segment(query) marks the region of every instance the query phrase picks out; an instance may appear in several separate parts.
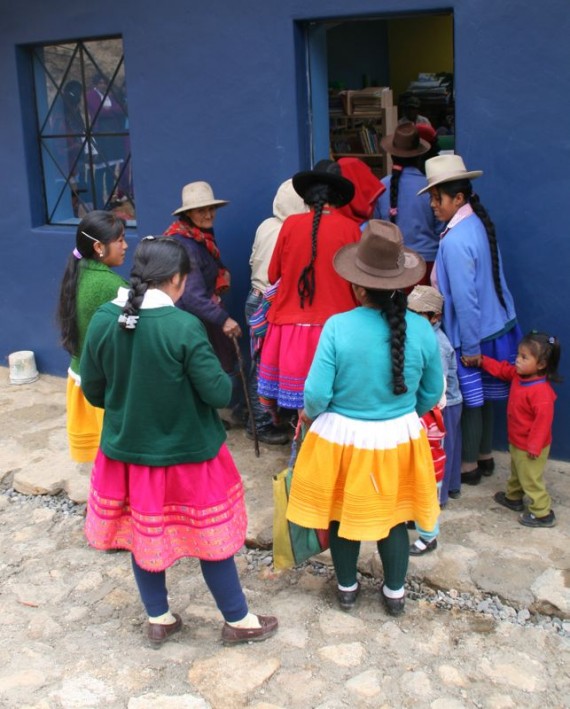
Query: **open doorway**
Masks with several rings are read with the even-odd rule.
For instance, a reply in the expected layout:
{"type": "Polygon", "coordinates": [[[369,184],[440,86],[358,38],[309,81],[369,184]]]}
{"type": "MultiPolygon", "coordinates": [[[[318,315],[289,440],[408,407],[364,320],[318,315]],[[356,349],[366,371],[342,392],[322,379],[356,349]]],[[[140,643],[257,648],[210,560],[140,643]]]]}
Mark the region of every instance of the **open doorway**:
{"type": "Polygon", "coordinates": [[[390,15],[365,19],[359,18],[314,22],[307,26],[309,73],[309,97],[312,131],[312,162],[329,155],[334,158],[349,155],[363,159],[380,178],[391,170],[390,160],[380,148],[380,138],[393,132],[399,120],[428,121],[438,133],[438,149],[447,151],[455,149],[455,108],[453,12],[446,10],[420,14],[390,15]]]}

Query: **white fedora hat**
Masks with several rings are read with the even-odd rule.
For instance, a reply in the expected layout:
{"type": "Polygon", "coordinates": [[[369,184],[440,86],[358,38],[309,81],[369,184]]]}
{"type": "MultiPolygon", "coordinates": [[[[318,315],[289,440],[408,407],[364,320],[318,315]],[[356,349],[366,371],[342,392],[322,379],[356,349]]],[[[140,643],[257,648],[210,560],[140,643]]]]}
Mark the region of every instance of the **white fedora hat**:
{"type": "Polygon", "coordinates": [[[216,199],[211,187],[207,182],[197,181],[184,186],[182,190],[182,205],[172,213],[175,215],[193,209],[210,206],[215,206],[220,207],[228,204],[228,201],[216,199]]]}
{"type": "Polygon", "coordinates": [[[439,184],[459,180],[467,180],[474,179],[482,175],[484,171],[478,170],[467,171],[463,160],[459,155],[453,154],[448,155],[441,155],[428,159],[425,164],[426,177],[428,185],[417,193],[419,195],[427,191],[431,188],[439,184]]]}

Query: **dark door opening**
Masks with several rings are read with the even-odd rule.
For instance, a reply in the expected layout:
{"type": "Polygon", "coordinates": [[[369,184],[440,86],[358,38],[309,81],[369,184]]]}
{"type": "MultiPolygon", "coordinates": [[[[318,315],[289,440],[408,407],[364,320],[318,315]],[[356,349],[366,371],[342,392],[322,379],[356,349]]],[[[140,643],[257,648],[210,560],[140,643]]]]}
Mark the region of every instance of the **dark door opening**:
{"type": "Polygon", "coordinates": [[[307,27],[309,74],[309,99],[312,134],[312,162],[328,156],[336,158],[346,155],[358,157],[368,163],[380,178],[391,170],[389,157],[384,154],[379,145],[381,138],[392,132],[400,120],[428,121],[438,133],[439,150],[453,150],[455,143],[455,112],[453,14],[449,11],[436,11],[429,13],[385,16],[365,19],[357,18],[311,23],[307,27]]]}

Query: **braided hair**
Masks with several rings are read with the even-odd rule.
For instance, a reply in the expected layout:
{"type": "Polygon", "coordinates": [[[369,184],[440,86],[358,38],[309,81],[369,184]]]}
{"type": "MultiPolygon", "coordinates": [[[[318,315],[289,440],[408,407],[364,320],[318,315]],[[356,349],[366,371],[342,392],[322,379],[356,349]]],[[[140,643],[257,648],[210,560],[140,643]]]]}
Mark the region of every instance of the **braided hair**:
{"type": "Polygon", "coordinates": [[[298,280],[297,288],[300,300],[300,307],[304,308],[306,300],[311,306],[315,292],[315,273],[314,264],[317,254],[317,235],[323,211],[325,205],[338,206],[342,205],[344,201],[337,191],[329,185],[317,183],[308,188],[304,195],[304,200],[306,204],[314,209],[311,237],[311,257],[309,262],[303,269],[298,280]]]}
{"type": "Polygon", "coordinates": [[[177,274],[183,277],[190,272],[190,263],[186,250],[177,240],[171,237],[158,237],[148,236],[141,240],[134,253],[133,265],[130,276],[130,287],[127,300],[118,321],[121,328],[128,330],[134,330],[138,322],[139,313],[145,294],[149,288],[159,288],[177,274]]]}
{"type": "Polygon", "coordinates": [[[124,233],[125,221],[110,212],[100,210],[96,210],[86,214],[77,227],[75,250],[78,254],[71,254],[68,259],[61,284],[57,311],[56,315],[61,334],[61,344],[70,355],[75,356],[79,351],[79,332],[77,320],[77,292],[80,275],[86,260],[96,260],[100,259],[93,245],[98,242],[104,246],[118,240],[124,233]]]}
{"type": "Polygon", "coordinates": [[[405,357],[405,344],[407,323],[405,318],[407,307],[407,296],[405,292],[400,290],[391,291],[366,289],[367,304],[380,311],[382,317],[385,317],[390,329],[390,352],[392,365],[393,385],[393,394],[400,395],[406,393],[408,389],[405,381],[404,371],[405,357]]]}
{"type": "Polygon", "coordinates": [[[507,308],[500,279],[499,256],[495,227],[483,205],[481,203],[478,196],[473,192],[470,180],[457,180],[438,185],[437,189],[441,192],[453,198],[458,194],[462,193],[467,203],[469,203],[475,213],[484,225],[487,235],[491,257],[493,280],[496,294],[505,311],[507,308]]]}
{"type": "Polygon", "coordinates": [[[390,198],[389,221],[395,224],[397,223],[399,182],[404,168],[407,167],[417,167],[419,163],[418,157],[404,158],[405,157],[392,156],[393,164],[390,182],[390,198]]]}

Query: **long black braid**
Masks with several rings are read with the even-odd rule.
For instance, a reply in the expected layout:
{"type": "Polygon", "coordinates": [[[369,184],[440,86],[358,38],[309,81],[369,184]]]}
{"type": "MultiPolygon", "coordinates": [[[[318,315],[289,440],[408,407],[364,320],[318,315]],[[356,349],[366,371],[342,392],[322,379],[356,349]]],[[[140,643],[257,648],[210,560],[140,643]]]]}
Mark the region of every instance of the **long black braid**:
{"type": "Polygon", "coordinates": [[[505,311],[507,308],[500,279],[499,256],[495,227],[486,210],[480,201],[478,196],[473,193],[471,182],[468,180],[459,180],[441,184],[438,187],[439,191],[451,197],[455,197],[457,194],[462,193],[465,199],[471,206],[475,214],[479,217],[485,228],[487,235],[490,250],[491,258],[493,280],[496,294],[505,311]]]}
{"type": "Polygon", "coordinates": [[[407,306],[407,296],[405,292],[400,290],[392,291],[366,289],[367,303],[379,311],[386,319],[390,329],[390,352],[392,365],[393,383],[393,394],[398,395],[405,394],[408,390],[405,380],[404,372],[405,358],[405,346],[407,322],[405,318],[407,306]]]}
{"type": "Polygon", "coordinates": [[[137,325],[139,313],[145,294],[150,287],[158,287],[166,283],[174,276],[178,274],[185,277],[190,271],[190,263],[186,250],[177,240],[171,237],[154,237],[150,236],[143,239],[138,245],[135,251],[130,278],[130,287],[127,300],[118,321],[121,328],[128,330],[134,330],[137,325]]]}
{"type": "Polygon", "coordinates": [[[328,185],[320,184],[316,184],[306,190],[304,200],[306,204],[314,209],[311,237],[311,258],[308,264],[302,270],[299,278],[297,287],[300,300],[300,307],[304,308],[306,300],[310,306],[313,301],[316,286],[314,265],[317,254],[317,239],[318,231],[324,207],[326,203],[336,206],[343,203],[342,199],[334,189],[328,185]]]}
{"type": "Polygon", "coordinates": [[[393,223],[397,223],[398,209],[398,204],[399,182],[404,168],[409,166],[413,167],[418,165],[418,158],[405,158],[396,156],[392,156],[393,164],[390,182],[390,199],[389,220],[393,223]]]}

